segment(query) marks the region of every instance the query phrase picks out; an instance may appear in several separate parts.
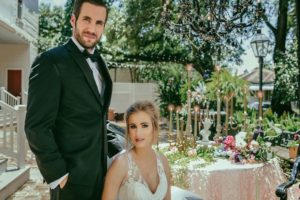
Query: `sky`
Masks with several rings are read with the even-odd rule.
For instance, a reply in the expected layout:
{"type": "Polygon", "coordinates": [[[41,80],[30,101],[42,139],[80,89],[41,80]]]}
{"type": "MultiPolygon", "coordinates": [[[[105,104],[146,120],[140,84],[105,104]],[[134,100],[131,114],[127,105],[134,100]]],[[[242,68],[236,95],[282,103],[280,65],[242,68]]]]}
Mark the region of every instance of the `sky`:
{"type": "Polygon", "coordinates": [[[252,50],[250,45],[250,41],[246,41],[245,43],[246,43],[244,47],[246,49],[245,54],[246,55],[242,55],[241,58],[243,61],[243,62],[242,66],[238,67],[234,67],[238,70],[238,74],[240,74],[244,72],[244,70],[248,70],[248,72],[251,72],[254,68],[258,67],[258,58],[255,57],[252,50]]]}
{"type": "MultiPolygon", "coordinates": [[[[249,41],[245,41],[244,48],[246,49],[245,54],[241,58],[243,61],[243,65],[238,67],[234,67],[238,72],[238,74],[243,73],[247,68],[248,72],[252,71],[255,67],[258,67],[258,60],[254,55],[251,48],[250,43],[250,39],[249,41]]],[[[64,6],[66,2],[66,0],[39,0],[39,4],[43,3],[47,4],[51,4],[53,6],[64,6]]]]}
{"type": "Polygon", "coordinates": [[[39,0],[39,4],[43,3],[47,4],[51,4],[53,6],[64,6],[66,2],[66,0],[39,0]]]}

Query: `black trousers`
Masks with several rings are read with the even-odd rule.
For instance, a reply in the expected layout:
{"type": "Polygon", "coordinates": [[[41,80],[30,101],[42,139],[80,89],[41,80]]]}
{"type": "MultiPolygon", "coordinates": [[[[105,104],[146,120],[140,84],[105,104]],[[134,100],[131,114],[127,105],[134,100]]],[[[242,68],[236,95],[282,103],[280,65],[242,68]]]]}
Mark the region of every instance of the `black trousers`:
{"type": "Polygon", "coordinates": [[[53,200],[101,200],[101,198],[103,187],[103,180],[102,176],[101,178],[98,177],[97,183],[93,185],[88,186],[84,185],[80,185],[67,182],[65,186],[61,189],[59,185],[54,189],[50,189],[50,199],[53,200]]]}

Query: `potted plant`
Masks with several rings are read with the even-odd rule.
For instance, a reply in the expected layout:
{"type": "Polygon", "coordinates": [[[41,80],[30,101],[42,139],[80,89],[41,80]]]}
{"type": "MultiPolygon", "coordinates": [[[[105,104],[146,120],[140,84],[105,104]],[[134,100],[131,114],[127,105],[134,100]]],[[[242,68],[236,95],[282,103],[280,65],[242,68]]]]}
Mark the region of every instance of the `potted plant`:
{"type": "Polygon", "coordinates": [[[291,159],[295,159],[297,156],[297,152],[299,144],[299,142],[295,140],[292,140],[288,142],[287,146],[289,150],[289,156],[291,159]]]}

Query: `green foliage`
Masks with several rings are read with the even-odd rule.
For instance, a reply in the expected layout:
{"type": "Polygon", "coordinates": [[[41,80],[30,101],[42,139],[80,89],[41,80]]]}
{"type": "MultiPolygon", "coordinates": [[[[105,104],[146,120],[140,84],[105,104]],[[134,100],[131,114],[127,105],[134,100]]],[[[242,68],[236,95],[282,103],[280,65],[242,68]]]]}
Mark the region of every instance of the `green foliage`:
{"type": "Polygon", "coordinates": [[[49,4],[41,4],[39,8],[40,15],[39,22],[39,30],[38,47],[38,51],[41,52],[54,47],[61,43],[62,36],[61,31],[61,29],[63,26],[64,12],[62,8],[60,7],[55,7],[51,8],[49,4]]]}
{"type": "Polygon", "coordinates": [[[281,98],[280,104],[289,103],[290,101],[297,100],[297,90],[299,86],[298,79],[297,81],[297,76],[299,73],[296,56],[295,52],[288,52],[280,61],[276,66],[276,71],[277,71],[275,84],[274,86],[277,90],[280,95],[280,100],[281,98]]]}
{"type": "Polygon", "coordinates": [[[291,140],[290,140],[287,145],[287,147],[295,147],[299,146],[299,141],[291,140]]]}
{"type": "Polygon", "coordinates": [[[263,138],[259,136],[256,141],[257,141],[260,147],[258,151],[255,156],[255,159],[260,161],[265,162],[269,160],[268,155],[268,154],[272,154],[271,158],[272,157],[274,157],[274,153],[271,152],[270,146],[271,144],[268,145],[264,140],[263,138]]]}
{"type": "Polygon", "coordinates": [[[271,121],[275,121],[275,119],[277,116],[278,115],[274,114],[271,108],[268,108],[264,113],[264,118],[267,119],[271,121]]]}
{"type": "Polygon", "coordinates": [[[245,87],[247,87],[247,82],[241,78],[237,76],[231,74],[228,70],[224,69],[220,70],[220,72],[213,72],[212,76],[211,77],[208,81],[209,81],[207,85],[208,97],[211,100],[216,100],[216,96],[218,88],[220,91],[220,95],[221,99],[224,99],[224,97],[229,95],[232,94],[236,97],[238,102],[243,102],[244,92],[245,87]]]}
{"type": "Polygon", "coordinates": [[[61,42],[65,42],[66,41],[71,37],[72,33],[72,29],[70,21],[72,13],[74,0],[67,0],[67,1],[64,7],[65,17],[63,19],[63,23],[64,21],[62,28],[61,26],[61,31],[62,35],[61,42]]]}
{"type": "Polygon", "coordinates": [[[164,31],[161,26],[160,19],[162,2],[159,0],[143,0],[139,1],[131,0],[124,0],[122,3],[114,4],[111,9],[108,23],[106,29],[106,42],[104,46],[107,52],[113,56],[114,60],[125,61],[144,60],[159,61],[163,61],[180,59],[181,55],[185,55],[180,47],[179,43],[175,41],[171,41],[164,37],[164,31]]]}
{"type": "MultiPolygon", "coordinates": [[[[200,76],[194,76],[191,80],[190,84],[191,98],[191,106],[204,104],[205,100],[205,94],[197,91],[198,87],[197,89],[198,84],[203,83],[202,81],[202,77],[200,76]],[[198,96],[199,98],[196,97],[198,96]]],[[[181,87],[180,89],[180,93],[181,101],[185,103],[187,102],[188,88],[189,86],[188,81],[185,81],[181,87]]],[[[183,79],[187,80],[187,76],[183,75],[182,74],[182,79],[183,79]]]]}
{"type": "Polygon", "coordinates": [[[180,97],[180,89],[183,84],[185,80],[182,77],[183,66],[174,64],[173,65],[169,64],[170,65],[163,65],[154,69],[152,68],[154,67],[145,68],[141,69],[139,73],[142,78],[141,79],[145,81],[153,81],[157,82],[158,86],[158,99],[157,99],[159,104],[161,115],[165,117],[168,116],[168,112],[167,108],[169,104],[180,105],[182,104],[182,101],[180,97]]]}
{"type": "Polygon", "coordinates": [[[215,149],[213,147],[209,147],[205,145],[203,146],[198,148],[197,151],[197,156],[201,157],[202,158],[207,162],[210,163],[214,161],[214,155],[213,157],[215,149]]]}
{"type": "Polygon", "coordinates": [[[280,118],[280,124],[282,125],[283,129],[289,131],[293,132],[299,130],[300,126],[300,121],[299,117],[297,117],[294,115],[292,115],[288,113],[284,113],[280,118]]]}
{"type": "Polygon", "coordinates": [[[173,152],[170,152],[170,150],[166,148],[162,149],[161,152],[166,155],[167,158],[170,165],[176,165],[184,169],[186,169],[191,162],[194,161],[201,159],[202,159],[206,162],[201,162],[203,163],[199,166],[197,167],[203,167],[210,164],[215,161],[214,156],[214,147],[202,146],[193,150],[196,150],[196,154],[194,155],[189,155],[188,151],[192,150],[190,149],[185,150],[187,151],[179,151],[177,150],[173,152]]]}
{"type": "Polygon", "coordinates": [[[253,31],[256,27],[257,14],[255,16],[256,5],[256,1],[238,1],[239,7],[244,12],[236,12],[236,5],[230,1],[191,1],[177,0],[175,1],[165,1],[169,5],[163,8],[168,11],[163,13],[164,18],[166,33],[168,37],[177,39],[178,38],[181,40],[183,45],[191,46],[192,56],[191,62],[195,64],[196,70],[202,73],[206,69],[212,70],[216,60],[229,64],[241,64],[240,55],[245,51],[242,47],[243,41],[245,37],[252,36],[253,31]],[[246,8],[242,8],[245,4],[246,8]]]}
{"type": "MultiPolygon", "coordinates": [[[[169,115],[167,108],[169,104],[174,104],[175,106],[182,105],[186,104],[187,100],[188,83],[187,79],[187,73],[184,66],[178,64],[174,64],[158,63],[155,65],[160,64],[158,67],[150,66],[140,67],[138,71],[139,80],[143,82],[153,81],[158,84],[158,100],[160,107],[161,115],[165,117],[169,115]]],[[[199,83],[202,83],[202,78],[200,74],[196,72],[193,72],[190,78],[191,82],[190,83],[190,88],[192,93],[192,97],[191,101],[192,105],[200,105],[199,99],[197,99],[197,95],[204,95],[202,94],[198,94],[197,87],[199,83]]]]}
{"type": "Polygon", "coordinates": [[[221,102],[223,101],[225,105],[225,97],[229,97],[233,96],[233,109],[236,110],[236,109],[241,107],[240,105],[243,103],[244,99],[244,93],[245,87],[248,87],[247,82],[241,78],[235,75],[232,75],[228,70],[224,69],[223,69],[218,72],[217,71],[213,72],[213,73],[207,84],[207,93],[206,95],[209,101],[216,103],[217,97],[217,91],[219,88],[221,102]]]}

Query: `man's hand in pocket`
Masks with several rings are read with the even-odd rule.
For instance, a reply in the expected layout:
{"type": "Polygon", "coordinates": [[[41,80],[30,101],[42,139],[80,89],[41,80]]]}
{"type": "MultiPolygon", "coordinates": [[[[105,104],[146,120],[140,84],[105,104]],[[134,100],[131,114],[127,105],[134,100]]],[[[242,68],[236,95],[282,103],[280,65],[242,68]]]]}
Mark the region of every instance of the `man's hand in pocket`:
{"type": "Polygon", "coordinates": [[[68,178],[68,176],[66,176],[60,183],[59,185],[61,189],[63,189],[67,182],[68,178]]]}

